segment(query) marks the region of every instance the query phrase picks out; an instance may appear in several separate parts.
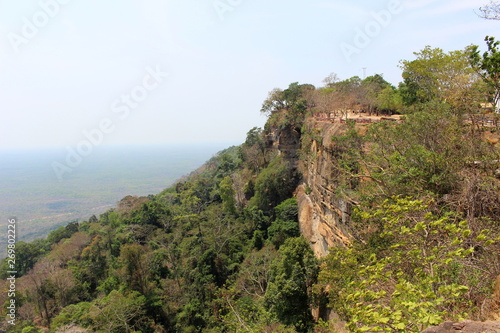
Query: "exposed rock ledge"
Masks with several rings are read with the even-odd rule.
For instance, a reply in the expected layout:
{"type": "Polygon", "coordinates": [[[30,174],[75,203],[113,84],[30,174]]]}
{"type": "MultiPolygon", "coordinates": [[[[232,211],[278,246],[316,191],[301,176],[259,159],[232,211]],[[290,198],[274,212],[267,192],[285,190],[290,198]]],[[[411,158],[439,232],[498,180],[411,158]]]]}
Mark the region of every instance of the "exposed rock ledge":
{"type": "Polygon", "coordinates": [[[311,157],[304,161],[300,167],[305,181],[296,191],[299,209],[299,221],[301,233],[309,240],[312,249],[319,258],[328,254],[328,248],[341,246],[349,244],[351,236],[348,227],[350,222],[351,204],[343,200],[335,193],[337,181],[333,167],[333,157],[330,151],[335,145],[332,141],[332,137],[343,134],[348,129],[345,124],[315,121],[311,119],[307,124],[311,131],[319,134],[306,153],[311,157]]]}
{"type": "Polygon", "coordinates": [[[461,322],[446,322],[437,326],[429,327],[421,333],[445,333],[452,332],[456,333],[460,332],[465,333],[500,333],[500,321],[490,321],[482,322],[466,321],[461,322]]]}

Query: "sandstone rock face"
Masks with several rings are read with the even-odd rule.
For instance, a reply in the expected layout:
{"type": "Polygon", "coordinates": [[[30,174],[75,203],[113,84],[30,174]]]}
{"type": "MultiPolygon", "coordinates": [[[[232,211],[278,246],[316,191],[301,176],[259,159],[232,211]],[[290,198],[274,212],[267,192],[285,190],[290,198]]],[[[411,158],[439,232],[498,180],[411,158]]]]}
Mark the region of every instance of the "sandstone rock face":
{"type": "Polygon", "coordinates": [[[288,127],[283,129],[272,129],[266,137],[266,148],[270,150],[279,152],[283,157],[291,163],[293,167],[297,168],[298,158],[298,151],[300,148],[300,137],[301,139],[300,129],[292,128],[288,127]]]}
{"type": "Polygon", "coordinates": [[[332,174],[332,156],[330,149],[333,145],[331,137],[341,134],[347,129],[345,124],[315,121],[311,119],[307,123],[308,127],[319,133],[308,150],[303,152],[308,157],[300,159],[299,154],[301,148],[301,136],[300,129],[292,128],[279,129],[275,128],[270,131],[266,137],[266,149],[277,152],[290,163],[293,168],[298,169],[303,176],[303,183],[297,188],[296,193],[299,209],[299,221],[301,232],[310,243],[313,250],[318,257],[326,255],[329,247],[349,244],[350,237],[347,227],[350,221],[351,205],[337,197],[335,191],[335,178],[332,174]]]}
{"type": "Polygon", "coordinates": [[[467,333],[500,333],[500,322],[498,321],[477,322],[471,321],[465,321],[461,322],[446,322],[438,326],[429,327],[421,333],[444,333],[453,332],[460,333],[458,332],[467,333]]]}
{"type": "Polygon", "coordinates": [[[348,229],[351,211],[351,204],[339,198],[336,193],[336,180],[333,174],[331,149],[333,145],[331,138],[336,135],[342,134],[347,128],[344,124],[335,124],[327,122],[316,122],[311,120],[308,126],[312,127],[318,134],[317,139],[313,140],[309,151],[303,152],[309,156],[303,160],[299,167],[303,177],[303,183],[298,188],[296,193],[299,209],[299,220],[301,232],[310,243],[313,250],[318,257],[326,255],[330,247],[349,244],[350,237],[348,229]]]}

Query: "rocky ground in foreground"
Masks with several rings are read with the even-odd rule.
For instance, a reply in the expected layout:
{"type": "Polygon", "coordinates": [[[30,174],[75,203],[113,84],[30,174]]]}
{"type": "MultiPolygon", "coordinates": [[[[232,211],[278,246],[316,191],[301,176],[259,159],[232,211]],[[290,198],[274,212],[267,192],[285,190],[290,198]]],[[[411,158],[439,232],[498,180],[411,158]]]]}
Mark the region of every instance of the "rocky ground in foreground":
{"type": "Polygon", "coordinates": [[[461,322],[446,322],[438,326],[430,327],[421,333],[445,333],[452,332],[475,333],[495,333],[500,332],[500,321],[490,321],[482,322],[466,321],[461,322]]]}

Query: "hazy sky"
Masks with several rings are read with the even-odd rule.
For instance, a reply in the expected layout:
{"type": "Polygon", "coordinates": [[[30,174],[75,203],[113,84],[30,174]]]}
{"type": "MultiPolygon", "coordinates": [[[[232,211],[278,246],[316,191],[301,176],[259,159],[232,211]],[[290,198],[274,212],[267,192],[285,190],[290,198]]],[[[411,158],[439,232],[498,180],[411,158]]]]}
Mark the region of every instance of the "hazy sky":
{"type": "Polygon", "coordinates": [[[259,112],[262,101],[273,87],[286,88],[290,82],[310,83],[319,86],[328,73],[335,72],[343,79],[356,75],[383,73],[386,79],[396,85],[400,80],[399,60],[413,58],[413,53],[429,45],[449,51],[463,48],[470,44],[484,45],[483,39],[487,35],[499,37],[500,21],[488,21],[478,18],[475,11],[488,0],[353,0],[349,1],[331,0],[135,0],[0,0],[0,148],[52,146],[76,146],[86,140],[95,145],[194,142],[242,142],[249,128],[263,125],[265,120],[259,112]]]}

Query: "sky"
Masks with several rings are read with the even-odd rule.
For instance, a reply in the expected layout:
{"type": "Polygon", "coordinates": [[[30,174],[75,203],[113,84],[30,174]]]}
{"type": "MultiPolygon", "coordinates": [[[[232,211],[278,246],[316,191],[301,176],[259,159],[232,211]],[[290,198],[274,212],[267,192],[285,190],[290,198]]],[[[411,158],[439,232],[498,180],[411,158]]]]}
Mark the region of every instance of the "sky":
{"type": "Polygon", "coordinates": [[[264,124],[265,118],[259,113],[262,102],[274,87],[285,89],[292,82],[309,83],[321,87],[323,78],[334,72],[341,78],[379,74],[395,85],[401,80],[400,60],[414,60],[414,53],[428,45],[448,51],[462,49],[471,43],[484,47],[485,35],[499,36],[500,22],[481,19],[476,13],[488,0],[302,0],[137,0],[0,0],[0,149],[52,147],[80,148],[82,152],[90,146],[195,143],[241,143],[250,129],[264,124]]]}

